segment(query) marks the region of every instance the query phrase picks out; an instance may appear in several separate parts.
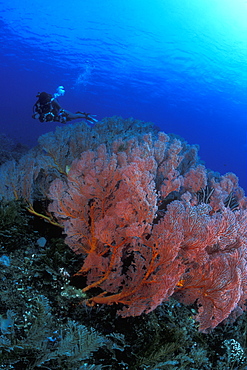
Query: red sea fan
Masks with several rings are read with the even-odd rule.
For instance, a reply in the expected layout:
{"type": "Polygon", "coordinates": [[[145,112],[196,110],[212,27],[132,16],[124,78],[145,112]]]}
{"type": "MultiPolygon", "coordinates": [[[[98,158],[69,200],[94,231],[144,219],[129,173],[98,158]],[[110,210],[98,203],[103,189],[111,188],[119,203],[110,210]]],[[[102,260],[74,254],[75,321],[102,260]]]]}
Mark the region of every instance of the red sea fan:
{"type": "Polygon", "coordinates": [[[226,208],[220,213],[216,213],[208,218],[203,219],[207,221],[202,229],[203,221],[198,219],[198,225],[192,219],[184,224],[184,228],[185,238],[182,247],[182,257],[187,266],[187,272],[181,277],[180,286],[174,295],[185,304],[191,304],[197,301],[198,311],[196,318],[200,323],[200,330],[206,332],[217,326],[220,322],[227,318],[233,310],[240,306],[244,308],[243,304],[247,298],[246,281],[247,275],[246,260],[247,234],[246,221],[246,212],[241,210],[234,212],[226,208]],[[191,225],[195,225],[191,234],[191,225]]]}
{"type": "Polygon", "coordinates": [[[87,276],[87,286],[82,290],[87,291],[93,288],[97,288],[95,295],[88,299],[88,304],[121,304],[118,313],[124,317],[140,315],[151,311],[172,295],[186,304],[196,303],[198,307],[198,314],[196,318],[200,323],[200,330],[207,331],[213,328],[230,315],[238,307],[244,309],[247,296],[246,252],[247,244],[247,219],[246,200],[235,175],[229,174],[222,177],[215,177],[197,162],[197,152],[195,147],[188,148],[176,139],[169,145],[167,136],[160,133],[156,140],[150,135],[144,135],[142,139],[133,138],[128,141],[119,139],[113,144],[112,151],[104,145],[100,145],[97,150],[83,152],[80,158],[73,161],[67,176],[64,180],[58,179],[51,184],[49,197],[52,201],[48,209],[64,227],[67,243],[72,250],[84,256],[84,262],[77,274],[87,276]]]}
{"type": "Polygon", "coordinates": [[[117,155],[107,155],[105,147],[101,147],[97,152],[84,152],[81,159],[74,161],[68,174],[67,181],[55,180],[52,184],[50,190],[50,197],[53,201],[49,208],[64,226],[68,245],[77,253],[81,253],[85,255],[84,263],[78,274],[87,275],[87,286],[84,291],[97,287],[102,288],[102,293],[90,299],[90,304],[101,303],[109,304],[121,302],[124,306],[121,312],[122,316],[136,315],[150,311],[172,294],[184,267],[180,265],[177,256],[183,237],[181,226],[174,216],[174,206],[170,206],[170,211],[157,223],[153,224],[156,217],[158,197],[155,187],[154,177],[156,164],[152,156],[145,155],[145,159],[135,156],[131,156],[131,164],[122,158],[125,154],[121,153],[119,162],[117,155]]]}
{"type": "Polygon", "coordinates": [[[212,255],[206,264],[199,266],[187,274],[182,278],[183,284],[180,294],[177,294],[177,298],[185,304],[191,304],[197,301],[198,313],[195,318],[200,322],[200,330],[206,332],[217,326],[221,322],[230,315],[230,314],[237,306],[242,293],[242,274],[246,275],[246,264],[241,252],[237,250],[230,253],[221,253],[216,255],[212,255]]]}

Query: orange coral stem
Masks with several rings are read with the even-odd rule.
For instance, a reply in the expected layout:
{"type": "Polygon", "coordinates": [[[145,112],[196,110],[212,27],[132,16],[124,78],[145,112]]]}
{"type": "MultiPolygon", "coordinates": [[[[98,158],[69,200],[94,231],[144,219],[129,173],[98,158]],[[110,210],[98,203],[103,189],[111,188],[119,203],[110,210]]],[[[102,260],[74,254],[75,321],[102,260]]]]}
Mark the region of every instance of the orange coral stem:
{"type": "Polygon", "coordinates": [[[30,205],[27,207],[26,208],[28,211],[29,212],[34,215],[39,217],[47,221],[51,224],[55,226],[57,226],[61,228],[63,228],[63,226],[58,223],[51,218],[52,217],[46,216],[44,215],[35,211],[32,205],[30,205]]]}

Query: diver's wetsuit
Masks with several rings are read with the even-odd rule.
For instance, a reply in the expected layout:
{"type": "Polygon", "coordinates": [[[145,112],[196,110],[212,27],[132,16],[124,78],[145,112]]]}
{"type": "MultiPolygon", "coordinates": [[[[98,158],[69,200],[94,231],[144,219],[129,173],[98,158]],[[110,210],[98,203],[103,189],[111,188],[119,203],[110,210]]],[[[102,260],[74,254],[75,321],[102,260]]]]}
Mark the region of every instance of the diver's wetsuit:
{"type": "Polygon", "coordinates": [[[40,122],[58,122],[65,123],[72,120],[77,119],[85,119],[91,123],[97,122],[97,120],[88,114],[80,112],[74,113],[67,110],[62,109],[62,108],[56,99],[51,96],[53,95],[43,92],[38,95],[39,99],[37,101],[34,106],[34,113],[32,117],[35,119],[39,119],[40,122]]]}

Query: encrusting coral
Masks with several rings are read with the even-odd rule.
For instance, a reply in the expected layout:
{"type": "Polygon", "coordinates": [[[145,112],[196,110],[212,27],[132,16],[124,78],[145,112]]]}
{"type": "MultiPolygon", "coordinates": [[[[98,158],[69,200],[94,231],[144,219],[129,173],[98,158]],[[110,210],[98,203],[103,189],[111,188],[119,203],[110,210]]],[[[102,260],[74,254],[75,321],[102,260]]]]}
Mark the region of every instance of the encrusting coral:
{"type": "MultiPolygon", "coordinates": [[[[196,318],[200,324],[200,330],[206,332],[215,327],[237,309],[244,309],[247,296],[246,274],[247,220],[247,202],[243,191],[238,185],[237,177],[231,173],[221,176],[206,170],[197,157],[197,148],[177,139],[173,139],[161,132],[157,133],[148,125],[141,127],[139,122],[117,119],[112,119],[98,124],[91,129],[71,125],[66,127],[64,136],[61,128],[58,142],[53,139],[55,134],[50,134],[50,140],[46,140],[45,153],[39,149],[32,154],[35,164],[28,178],[33,177],[28,190],[20,185],[25,181],[19,182],[15,193],[31,202],[37,198],[46,197],[52,201],[47,209],[64,228],[67,243],[72,250],[84,256],[84,262],[77,274],[87,278],[87,284],[83,290],[89,294],[88,305],[119,303],[119,314],[124,317],[148,313],[172,295],[185,304],[197,303],[198,311],[196,318]],[[80,135],[80,149],[75,145],[80,135]],[[108,131],[112,137],[107,140],[108,131]],[[63,137],[67,138],[63,147],[63,137]]],[[[16,165],[18,176],[25,175],[25,171],[16,165]]]]}

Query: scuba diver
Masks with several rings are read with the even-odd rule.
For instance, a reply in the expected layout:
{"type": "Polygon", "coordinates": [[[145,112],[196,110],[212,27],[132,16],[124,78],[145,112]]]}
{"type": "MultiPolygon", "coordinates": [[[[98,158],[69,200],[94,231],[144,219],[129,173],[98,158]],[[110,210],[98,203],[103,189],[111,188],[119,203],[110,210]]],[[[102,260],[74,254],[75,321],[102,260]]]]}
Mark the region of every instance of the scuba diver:
{"type": "Polygon", "coordinates": [[[52,97],[52,95],[45,92],[37,93],[38,101],[34,104],[33,109],[33,113],[32,118],[37,119],[41,122],[56,122],[65,123],[72,120],[77,119],[84,119],[90,123],[94,123],[98,121],[94,116],[84,112],[79,111],[75,113],[71,113],[70,111],[63,109],[58,102],[56,98],[64,95],[65,91],[63,86],[59,86],[56,93],[52,97]]]}

